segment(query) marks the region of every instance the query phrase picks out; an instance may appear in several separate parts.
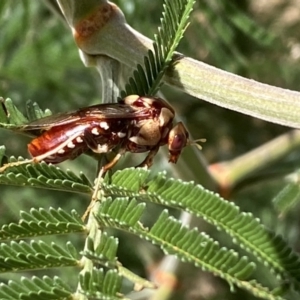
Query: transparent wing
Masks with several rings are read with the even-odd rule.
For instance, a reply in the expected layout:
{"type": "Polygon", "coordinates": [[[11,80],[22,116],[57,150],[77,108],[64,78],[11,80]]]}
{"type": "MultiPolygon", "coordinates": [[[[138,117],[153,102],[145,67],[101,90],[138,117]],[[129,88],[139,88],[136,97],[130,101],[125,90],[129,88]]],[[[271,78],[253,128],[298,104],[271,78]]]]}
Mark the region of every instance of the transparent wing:
{"type": "Polygon", "coordinates": [[[147,108],[137,108],[135,109],[128,105],[116,103],[110,104],[100,104],[92,106],[79,109],[79,110],[67,113],[62,113],[54,115],[39,119],[24,125],[20,130],[25,131],[43,130],[47,130],[51,128],[60,126],[72,123],[88,122],[93,121],[99,121],[109,119],[127,119],[144,118],[150,116],[150,110],[147,108]]]}

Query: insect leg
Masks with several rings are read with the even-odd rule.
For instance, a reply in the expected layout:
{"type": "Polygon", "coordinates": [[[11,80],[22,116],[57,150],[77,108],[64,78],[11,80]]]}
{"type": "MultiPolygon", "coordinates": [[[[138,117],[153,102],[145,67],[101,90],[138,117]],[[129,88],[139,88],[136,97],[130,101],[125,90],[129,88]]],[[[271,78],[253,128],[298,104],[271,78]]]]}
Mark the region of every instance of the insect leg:
{"type": "Polygon", "coordinates": [[[123,152],[119,152],[113,159],[113,160],[102,167],[99,172],[98,175],[95,186],[94,191],[92,197],[92,202],[96,201],[98,197],[97,198],[97,193],[98,193],[101,183],[103,175],[117,163],[122,156],[123,154],[123,152]]]}
{"type": "Polygon", "coordinates": [[[93,194],[92,195],[90,203],[86,210],[82,216],[82,221],[86,221],[85,220],[89,214],[91,210],[96,202],[98,197],[98,192],[100,188],[101,183],[103,174],[104,174],[103,168],[101,168],[98,174],[95,185],[93,194]]]}
{"type": "Polygon", "coordinates": [[[98,199],[98,192],[101,186],[101,181],[102,183],[103,178],[102,178],[106,171],[107,171],[113,167],[115,165],[116,165],[119,160],[125,152],[125,149],[121,148],[119,151],[119,153],[108,163],[101,168],[98,174],[95,185],[93,194],[91,198],[91,201],[85,212],[82,217],[83,222],[84,221],[90,212],[93,207],[95,203],[98,199]]]}
{"type": "Polygon", "coordinates": [[[158,144],[156,147],[151,150],[150,151],[147,155],[145,159],[140,164],[136,166],[136,168],[139,167],[144,167],[149,168],[151,167],[153,163],[153,159],[157,153],[160,147],[158,144]]]}

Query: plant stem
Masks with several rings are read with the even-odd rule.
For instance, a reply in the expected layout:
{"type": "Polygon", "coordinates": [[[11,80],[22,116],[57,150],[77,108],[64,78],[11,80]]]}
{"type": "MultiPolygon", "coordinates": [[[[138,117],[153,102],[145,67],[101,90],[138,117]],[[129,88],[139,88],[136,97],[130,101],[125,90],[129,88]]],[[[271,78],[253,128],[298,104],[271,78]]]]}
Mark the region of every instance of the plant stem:
{"type": "Polygon", "coordinates": [[[251,173],[263,168],[291,152],[293,150],[300,147],[300,131],[296,130],[293,130],[276,138],[269,142],[253,150],[230,161],[213,164],[209,168],[212,175],[218,183],[223,196],[228,195],[236,184],[242,180],[251,173]]]}
{"type": "MultiPolygon", "coordinates": [[[[184,56],[182,59],[178,60],[173,68],[167,72],[164,81],[174,87],[196,97],[217,105],[271,122],[293,127],[300,128],[300,93],[298,92],[271,86],[224,71],[184,56]]],[[[131,28],[126,22],[122,12],[114,5],[105,1],[96,0],[90,1],[57,0],[74,34],[78,47],[87,55],[95,56],[106,55],[118,61],[130,71],[135,68],[137,63],[143,64],[143,59],[148,49],[152,47],[153,41],[131,28]],[[108,5],[111,9],[111,14],[109,19],[99,21],[93,14],[97,13],[101,5],[108,5]]]]}

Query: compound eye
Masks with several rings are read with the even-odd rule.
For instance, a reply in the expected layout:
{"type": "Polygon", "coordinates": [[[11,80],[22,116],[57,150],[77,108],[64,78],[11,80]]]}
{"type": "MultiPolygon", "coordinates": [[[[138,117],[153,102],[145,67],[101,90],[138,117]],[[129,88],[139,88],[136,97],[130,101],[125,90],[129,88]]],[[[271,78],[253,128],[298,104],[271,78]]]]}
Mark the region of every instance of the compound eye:
{"type": "Polygon", "coordinates": [[[171,162],[176,163],[180,154],[182,149],[187,145],[188,141],[188,137],[189,135],[186,129],[182,123],[180,122],[170,131],[168,141],[170,157],[169,160],[171,162]]]}
{"type": "Polygon", "coordinates": [[[182,123],[180,122],[170,131],[169,136],[168,145],[169,143],[169,150],[172,151],[179,151],[183,149],[186,145],[188,141],[188,133],[186,129],[182,123]]]}
{"type": "Polygon", "coordinates": [[[174,151],[178,151],[182,150],[185,146],[187,142],[187,139],[185,134],[179,133],[180,134],[175,134],[172,139],[171,143],[169,145],[169,150],[174,151]]]}

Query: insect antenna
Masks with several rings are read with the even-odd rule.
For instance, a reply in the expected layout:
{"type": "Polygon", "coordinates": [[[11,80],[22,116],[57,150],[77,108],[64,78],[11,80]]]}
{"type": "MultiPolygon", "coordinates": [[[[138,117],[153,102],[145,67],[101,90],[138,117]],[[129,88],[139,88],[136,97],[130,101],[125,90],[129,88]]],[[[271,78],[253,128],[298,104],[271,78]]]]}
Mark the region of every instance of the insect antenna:
{"type": "Polygon", "coordinates": [[[206,139],[204,138],[200,138],[202,139],[190,140],[188,141],[188,145],[192,145],[196,146],[199,150],[202,150],[202,146],[198,143],[202,142],[200,143],[205,143],[206,141],[206,139]]]}

